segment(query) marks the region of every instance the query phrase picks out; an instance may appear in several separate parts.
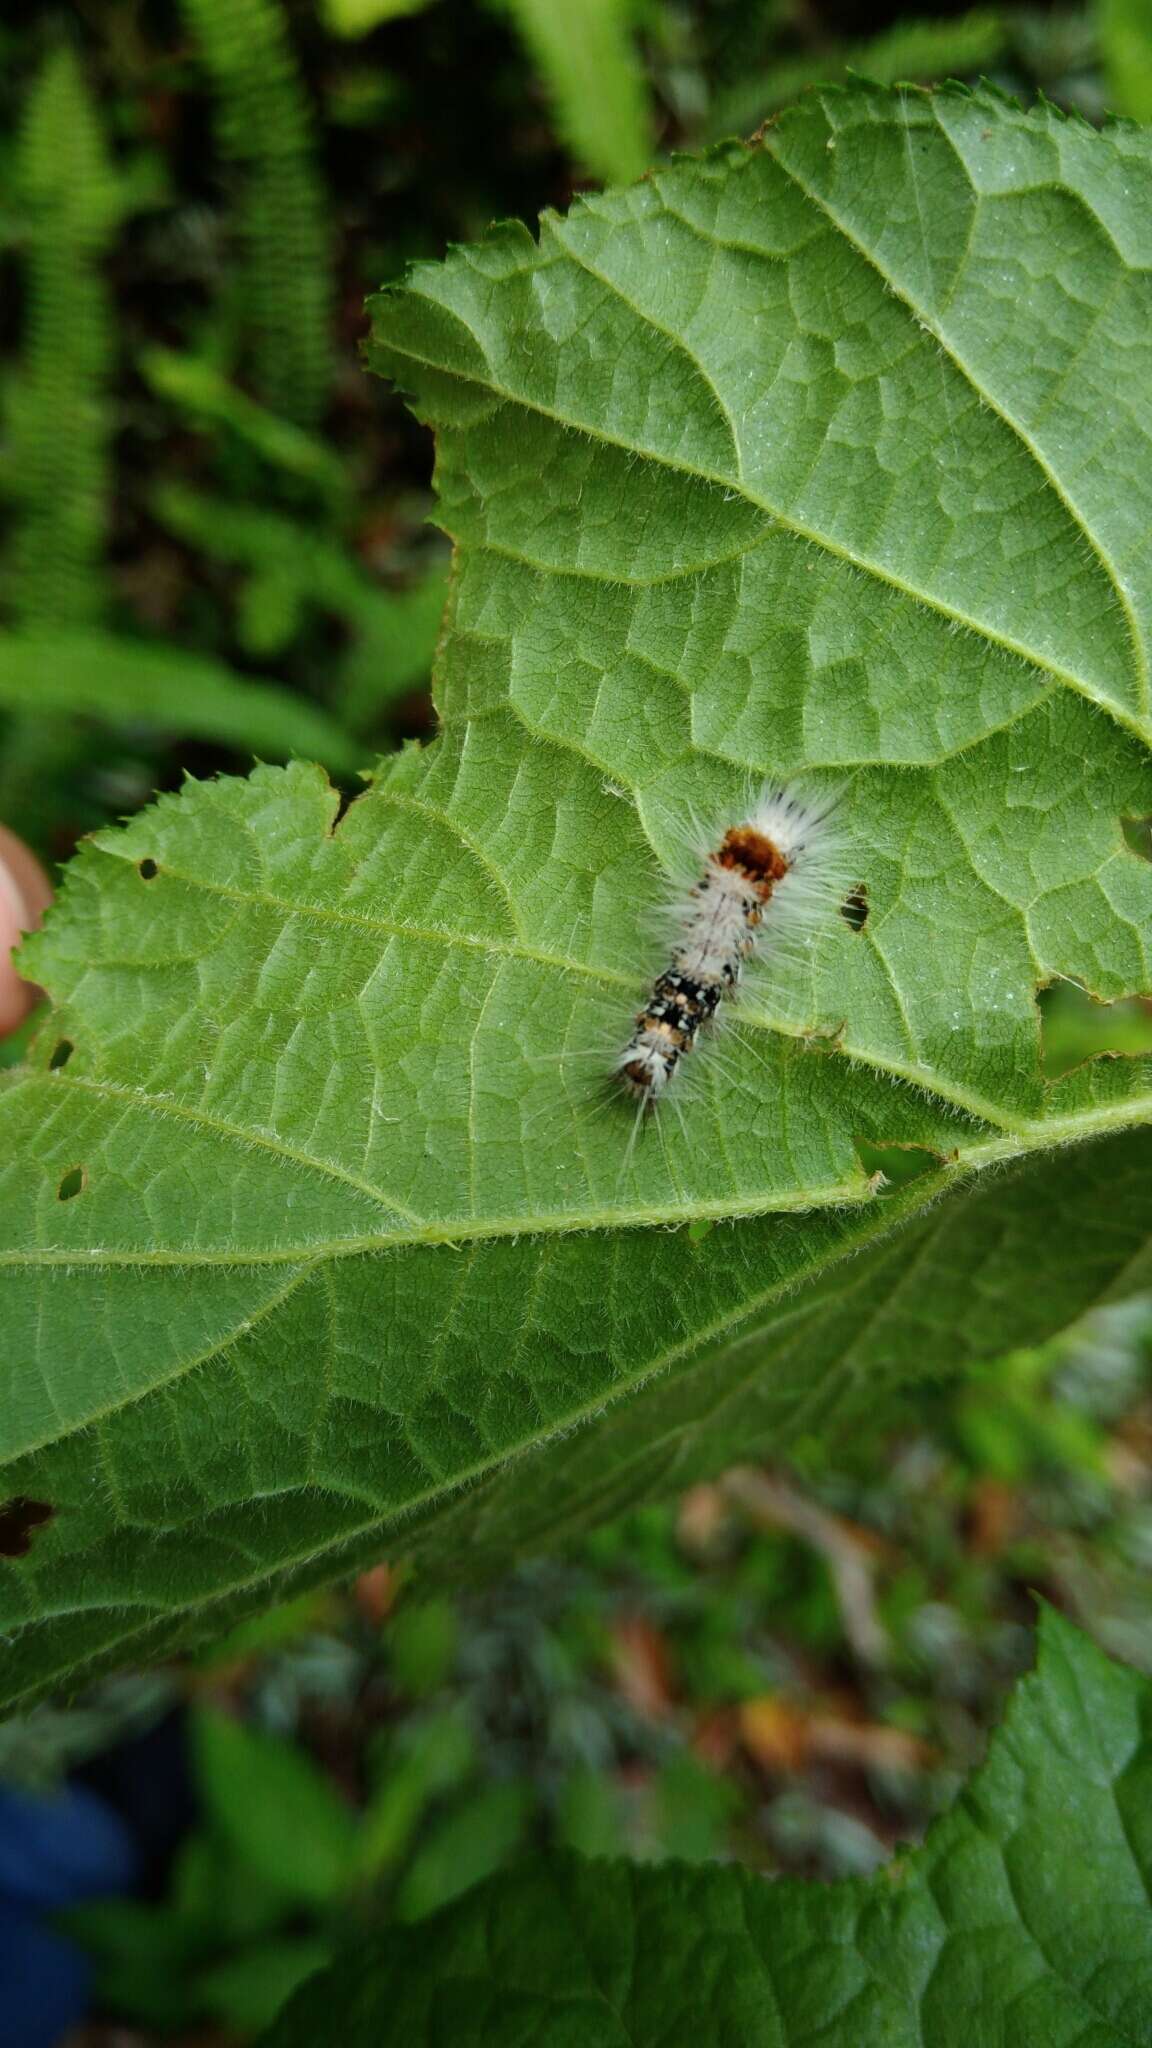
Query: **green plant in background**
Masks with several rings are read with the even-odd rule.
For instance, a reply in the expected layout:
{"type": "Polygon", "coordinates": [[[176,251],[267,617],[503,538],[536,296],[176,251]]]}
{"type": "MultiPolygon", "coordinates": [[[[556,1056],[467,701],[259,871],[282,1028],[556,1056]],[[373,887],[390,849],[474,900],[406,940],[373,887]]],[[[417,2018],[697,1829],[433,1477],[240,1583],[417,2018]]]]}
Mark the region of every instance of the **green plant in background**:
{"type": "Polygon", "coordinates": [[[228,437],[263,468],[265,490],[275,499],[275,485],[285,482],[303,488],[333,523],[347,514],[350,479],[339,455],[321,439],[253,399],[204,357],[171,349],[151,348],[142,353],[139,365],[143,377],[181,420],[228,437]]]}
{"type": "Polygon", "coordinates": [[[322,10],[326,25],[334,35],[352,38],[361,36],[384,23],[422,12],[429,5],[435,4],[435,0],[323,0],[322,10]]]}
{"type": "Polygon", "coordinates": [[[1144,0],[1096,0],[1096,17],[1109,101],[1114,111],[1141,121],[1152,121],[1152,18],[1144,0]]]}
{"type": "Polygon", "coordinates": [[[109,723],[143,724],[233,744],[239,752],[265,752],[275,757],[304,752],[342,773],[356,770],[358,756],[355,744],[337,721],[288,690],[246,679],[203,656],[110,634],[61,632],[43,636],[0,633],[0,705],[22,710],[37,736],[53,729],[66,734],[70,717],[85,713],[109,723]]]}
{"type": "MultiPolygon", "coordinates": [[[[655,141],[655,119],[650,88],[641,56],[638,34],[641,24],[661,26],[663,6],[646,7],[634,0],[568,0],[560,7],[547,0],[474,0],[474,4],[508,16],[545,88],[561,138],[582,172],[598,180],[625,182],[641,175],[652,158],[655,141]]],[[[338,35],[355,37],[395,18],[422,11],[436,0],[325,0],[324,13],[329,27],[338,35]]]]}
{"type": "Polygon", "coordinates": [[[999,10],[980,8],[951,19],[903,19],[875,36],[856,43],[828,45],[803,56],[782,54],[716,96],[709,110],[709,133],[717,139],[745,132],[822,81],[839,79],[849,72],[884,85],[920,79],[975,76],[991,72],[1011,48],[1011,20],[999,10]]]}
{"type": "MultiPolygon", "coordinates": [[[[29,97],[17,150],[16,187],[25,247],[25,341],[22,364],[6,385],[5,410],[9,441],[4,487],[12,509],[12,527],[3,588],[5,608],[24,633],[40,635],[98,624],[108,601],[103,555],[108,520],[109,452],[112,429],[108,384],[114,350],[111,315],[101,265],[116,229],[120,199],[96,109],[73,51],[64,45],[45,60],[29,97]]],[[[0,812],[10,823],[38,825],[38,784],[75,768],[75,749],[68,730],[53,727],[15,691],[6,691],[0,653],[0,711],[7,711],[0,761],[0,812]]]]}
{"type": "Polygon", "coordinates": [[[314,608],[343,622],[350,630],[350,644],[341,656],[334,694],[344,723],[354,733],[373,729],[383,708],[422,682],[429,673],[448,594],[447,566],[440,555],[407,590],[388,591],[369,578],[344,547],[282,514],[207,497],[175,484],[161,488],[153,503],[158,518],[185,541],[208,556],[241,566],[246,573],[237,604],[237,637],[247,654],[276,658],[296,639],[306,614],[314,608]]]}
{"type": "Polygon", "coordinates": [[[258,396],[284,418],[304,427],[316,425],[326,408],[331,377],[330,308],[331,293],[323,195],[318,176],[310,117],[279,0],[182,0],[185,16],[212,80],[220,150],[238,177],[238,218],[241,260],[236,273],[233,312],[258,396]]]}
{"type": "Polygon", "coordinates": [[[635,0],[569,0],[559,8],[549,0],[503,0],[540,73],[554,107],[558,129],[577,163],[596,179],[623,183],[639,176],[652,159],[654,140],[650,98],[637,44],[638,9],[635,0]]]}
{"type": "Polygon", "coordinates": [[[190,1724],[195,1780],[204,1820],[182,1847],[166,1901],[160,1904],[118,1898],[75,1910],[67,1924],[98,1961],[100,1996],[137,2021],[172,2030],[214,2016],[248,2034],[271,2019],[294,1988],[328,1959],[332,1951],[337,1909],[348,1891],[357,1839],[352,1814],[321,1772],[289,1743],[251,1729],[212,1709],[197,1710],[190,1724]]]}
{"type": "Polygon", "coordinates": [[[100,270],[118,219],[118,194],[98,116],[75,55],[65,46],[46,59],[28,102],[17,162],[18,196],[23,205],[27,251],[25,345],[20,375],[11,381],[7,396],[9,442],[5,487],[16,511],[5,585],[6,605],[23,627],[41,629],[95,625],[103,614],[107,598],[102,559],[106,533],[111,421],[107,391],[114,346],[107,288],[100,270]]]}
{"type": "MultiPolygon", "coordinates": [[[[145,741],[176,733],[278,758],[298,750],[347,773],[356,767],[357,751],[334,717],[274,685],[244,680],[212,656],[105,630],[112,596],[105,556],[110,521],[114,317],[102,267],[125,209],[127,184],[114,172],[79,60],[68,47],[47,59],[28,107],[16,170],[25,229],[27,289],[22,354],[8,397],[14,533],[4,594],[14,630],[0,634],[0,709],[8,714],[0,773],[0,815],[49,849],[63,812],[92,821],[84,777],[101,747],[77,721],[90,718],[145,741]]],[[[280,418],[235,388],[209,362],[163,350],[146,351],[141,365],[163,398],[200,412],[270,466],[314,491],[330,516],[346,517],[349,485],[341,459],[296,422],[319,412],[328,378],[328,284],[319,197],[311,171],[304,108],[280,16],[273,5],[244,12],[219,6],[203,10],[224,141],[243,132],[248,254],[239,300],[252,314],[256,335],[253,370],[292,417],[280,418]]],[[[351,683],[364,725],[405,679],[425,676],[434,640],[433,591],[422,609],[396,598],[397,651],[378,692],[348,657],[351,683]]],[[[356,588],[364,618],[357,642],[392,649],[370,586],[348,560],[345,580],[356,588]]],[[[315,538],[301,531],[299,552],[307,559],[315,538]]]]}

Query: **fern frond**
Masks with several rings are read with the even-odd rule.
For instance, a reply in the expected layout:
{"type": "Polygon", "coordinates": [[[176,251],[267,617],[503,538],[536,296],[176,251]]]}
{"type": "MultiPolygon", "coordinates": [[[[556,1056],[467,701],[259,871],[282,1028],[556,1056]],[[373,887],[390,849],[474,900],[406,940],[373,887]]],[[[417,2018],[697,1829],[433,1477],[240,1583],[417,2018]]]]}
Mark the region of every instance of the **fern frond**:
{"type": "Polygon", "coordinates": [[[27,225],[27,314],[22,362],[9,398],[9,489],[16,502],[8,595],[13,616],[24,626],[58,628],[93,623],[103,610],[101,559],[107,514],[110,415],[103,391],[113,355],[108,297],[100,267],[117,215],[116,189],[96,110],[73,52],[64,47],[48,57],[30,97],[18,146],[17,185],[27,225]]]}
{"type": "Polygon", "coordinates": [[[249,336],[251,375],[258,395],[284,417],[302,426],[314,425],[323,413],[330,378],[329,283],[323,195],[316,167],[311,118],[278,0],[181,0],[185,19],[198,45],[214,88],[217,136],[222,155],[238,174],[243,269],[240,314],[249,336]]]}

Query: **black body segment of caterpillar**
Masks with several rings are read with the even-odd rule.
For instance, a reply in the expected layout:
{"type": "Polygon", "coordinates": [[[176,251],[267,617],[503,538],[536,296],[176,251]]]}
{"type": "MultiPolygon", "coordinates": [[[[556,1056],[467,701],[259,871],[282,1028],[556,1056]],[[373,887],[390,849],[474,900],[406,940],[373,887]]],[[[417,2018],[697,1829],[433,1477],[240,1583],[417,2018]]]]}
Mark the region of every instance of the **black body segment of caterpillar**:
{"type": "Polygon", "coordinates": [[[827,907],[830,839],[825,826],[833,803],[816,807],[776,789],[761,796],[747,820],[729,827],[703,859],[703,871],[675,908],[676,937],[670,962],[657,978],[616,1065],[617,1078],[641,1109],[654,1108],[674,1077],[680,1062],[693,1048],[701,1028],[712,1021],[724,997],[737,990],[744,965],[761,941],[812,925],[827,907]]]}

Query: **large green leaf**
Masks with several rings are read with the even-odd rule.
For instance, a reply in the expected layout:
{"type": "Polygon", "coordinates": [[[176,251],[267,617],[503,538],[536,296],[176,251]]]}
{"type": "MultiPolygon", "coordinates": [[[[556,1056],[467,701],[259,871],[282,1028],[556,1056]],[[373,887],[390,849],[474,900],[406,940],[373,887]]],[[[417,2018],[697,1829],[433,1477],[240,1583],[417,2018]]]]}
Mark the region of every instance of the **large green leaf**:
{"type": "Polygon", "coordinates": [[[58,1003],[32,1058],[0,1095],[4,1492],[55,1508],[0,1579],[7,1697],[163,1645],[293,1584],[410,1540],[447,1554],[480,1512],[493,1555],[746,1444],[827,1425],[878,1386],[1045,1334],[1105,1292],[1134,1284],[1150,1224],[1139,1126],[1152,1105],[1148,1062],[1094,1062],[1049,1085],[1040,1070],[1037,985],[1071,975],[1105,998],[1147,987],[1152,871],[1122,821],[1152,813],[1145,644],[1150,605],[1152,144],[976,98],[851,92],[790,115],[762,146],[680,165],[544,224],[539,246],[518,228],[427,270],[378,307],[378,356],[438,424],[443,519],[458,541],[451,623],[440,661],[441,738],[391,760],[343,818],[322,773],[299,765],[189,789],[88,846],[29,965],[58,1003]],[[726,803],[752,772],[848,780],[843,825],[870,911],[861,931],[833,912],[804,964],[777,974],[721,1050],[701,1051],[678,1119],[640,1133],[599,1079],[656,964],[647,921],[689,814],[726,803]],[[877,1197],[872,1146],[920,1147],[932,1171],[900,1194],[877,1197]],[[532,1463],[511,1456],[599,1415],[595,1428],[532,1463]],[[1033,1156],[1031,1168],[969,1188],[965,1176],[1033,1156]],[[1051,1158],[1053,1146],[1113,1133],[1108,1146],[1051,1158]]]}
{"type": "Polygon", "coordinates": [[[268,2048],[338,2039],[348,2047],[546,2043],[557,2048],[858,2048],[1134,2048],[1152,2038],[1152,1682],[1110,1662],[1069,1624],[1044,1616],[1038,1672],[1020,1685],[984,1766],[923,1847],[868,1882],[771,1884],[737,1867],[539,1861],[491,1880],[427,1922],[361,1941],[298,1995],[267,2038],[268,2048]]]}

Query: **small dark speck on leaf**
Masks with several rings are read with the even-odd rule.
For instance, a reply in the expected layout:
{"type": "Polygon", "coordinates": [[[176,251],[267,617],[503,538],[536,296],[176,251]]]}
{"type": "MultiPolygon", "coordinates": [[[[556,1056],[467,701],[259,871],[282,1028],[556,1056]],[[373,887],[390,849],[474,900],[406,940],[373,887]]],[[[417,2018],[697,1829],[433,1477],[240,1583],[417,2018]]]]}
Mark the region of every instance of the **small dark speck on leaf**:
{"type": "Polygon", "coordinates": [[[66,1171],[59,1183],[56,1197],[61,1201],[68,1201],[82,1192],[87,1183],[86,1169],[82,1167],[74,1167],[66,1171]]]}
{"type": "Polygon", "coordinates": [[[62,1038],[57,1043],[53,1050],[48,1063],[50,1071],[57,1071],[65,1067],[72,1055],[74,1048],[72,1041],[66,1038],[62,1038]]]}
{"type": "Polygon", "coordinates": [[[22,1496],[17,1496],[0,1503],[0,1556],[14,1558],[24,1557],[31,1547],[32,1535],[35,1530],[52,1519],[56,1511],[51,1505],[22,1496]]]}
{"type": "Polygon", "coordinates": [[[157,862],[147,856],[138,863],[138,872],[142,880],[148,881],[154,878],[158,872],[157,862]]]}

